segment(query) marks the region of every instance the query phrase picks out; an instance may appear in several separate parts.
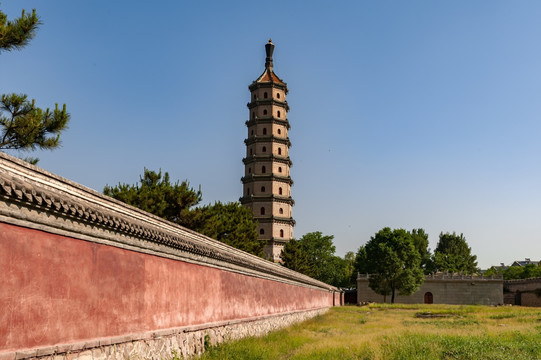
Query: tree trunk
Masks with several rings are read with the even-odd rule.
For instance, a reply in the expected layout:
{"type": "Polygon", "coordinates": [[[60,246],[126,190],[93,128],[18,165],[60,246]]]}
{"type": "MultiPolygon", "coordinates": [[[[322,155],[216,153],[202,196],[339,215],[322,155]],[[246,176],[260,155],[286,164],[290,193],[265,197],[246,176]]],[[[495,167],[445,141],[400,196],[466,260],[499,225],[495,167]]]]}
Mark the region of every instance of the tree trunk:
{"type": "Polygon", "coordinates": [[[395,290],[393,286],[392,288],[391,303],[392,304],[394,304],[395,296],[395,290]]]}

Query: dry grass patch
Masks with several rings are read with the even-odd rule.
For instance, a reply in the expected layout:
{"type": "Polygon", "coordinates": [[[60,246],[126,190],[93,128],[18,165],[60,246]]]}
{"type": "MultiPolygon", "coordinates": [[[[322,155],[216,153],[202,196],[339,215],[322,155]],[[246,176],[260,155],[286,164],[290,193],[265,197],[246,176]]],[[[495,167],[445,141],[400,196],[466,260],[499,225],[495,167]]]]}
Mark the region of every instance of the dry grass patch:
{"type": "Polygon", "coordinates": [[[470,306],[418,305],[398,305],[375,304],[362,307],[349,306],[331,309],[327,314],[263,337],[246,339],[212,348],[202,359],[240,360],[291,359],[299,360],[308,359],[398,359],[402,360],[413,359],[541,359],[541,310],[534,308],[470,306]]]}

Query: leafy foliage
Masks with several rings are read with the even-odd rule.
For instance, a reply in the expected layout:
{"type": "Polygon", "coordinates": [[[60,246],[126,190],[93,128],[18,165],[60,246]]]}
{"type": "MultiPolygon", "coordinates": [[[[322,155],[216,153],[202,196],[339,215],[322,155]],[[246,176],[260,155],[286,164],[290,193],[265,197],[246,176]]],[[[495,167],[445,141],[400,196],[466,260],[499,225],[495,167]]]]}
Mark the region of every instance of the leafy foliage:
{"type": "Polygon", "coordinates": [[[294,239],[292,239],[284,245],[284,247],[280,256],[284,266],[290,269],[301,273],[310,276],[313,274],[312,264],[311,264],[307,253],[304,251],[300,242],[294,239]]]}
{"type": "Polygon", "coordinates": [[[510,266],[505,269],[492,267],[484,272],[484,276],[499,275],[503,275],[504,280],[522,279],[533,278],[541,277],[541,265],[532,264],[528,264],[524,266],[510,266]]]}
{"type": "Polygon", "coordinates": [[[392,230],[387,227],[375,234],[365,246],[366,256],[366,267],[368,271],[372,275],[369,281],[369,286],[377,293],[383,295],[391,295],[391,303],[394,303],[395,294],[397,290],[401,295],[409,295],[415,292],[424,281],[423,272],[421,268],[421,257],[415,246],[411,233],[401,229],[392,230]]]}
{"type": "MultiPolygon", "coordinates": [[[[425,274],[431,273],[433,270],[433,263],[431,253],[428,247],[429,242],[428,239],[428,235],[423,229],[419,228],[420,229],[414,229],[410,232],[414,247],[419,253],[421,261],[420,266],[423,270],[425,274]]],[[[354,270],[354,275],[356,278],[357,273],[368,274],[370,271],[367,266],[367,255],[365,246],[361,246],[355,255],[354,270]]]]}
{"type": "Polygon", "coordinates": [[[477,265],[476,256],[471,254],[471,249],[467,244],[466,240],[463,234],[457,235],[454,231],[452,234],[448,233],[440,233],[439,241],[433,255],[434,266],[438,271],[461,272],[468,274],[474,273],[478,271],[477,265]]]}
{"type": "Polygon", "coordinates": [[[310,276],[320,281],[327,282],[329,278],[335,277],[329,273],[335,271],[329,268],[331,265],[332,258],[335,252],[335,247],[333,244],[334,235],[323,235],[320,231],[312,232],[303,235],[299,241],[303,250],[306,254],[312,267],[312,273],[310,276]]]}
{"type": "Polygon", "coordinates": [[[332,285],[338,287],[348,288],[353,286],[350,281],[351,275],[348,269],[348,264],[347,260],[338,256],[334,255],[329,258],[328,262],[324,268],[325,271],[320,274],[320,279],[324,282],[332,285]]]}
{"type": "MultiPolygon", "coordinates": [[[[1,95],[0,112],[0,149],[18,149],[22,150],[51,149],[58,147],[61,132],[66,129],[70,118],[65,105],[60,110],[57,103],[53,112],[48,109],[44,110],[35,106],[34,100],[29,101],[27,95],[11,93],[1,95]]],[[[27,14],[23,10],[20,18],[8,21],[6,15],[0,11],[0,52],[22,49],[34,37],[40,21],[34,9],[31,15],[27,14]]],[[[35,158],[27,158],[26,160],[34,164],[39,160],[35,158]]]]}
{"type": "MultiPolygon", "coordinates": [[[[367,264],[367,260],[366,247],[364,246],[360,246],[356,254],[355,253],[354,272],[356,272],[362,274],[368,274],[369,270],[367,264]]],[[[357,275],[356,273],[355,276],[357,275]]]]}
{"type": "Polygon", "coordinates": [[[264,258],[264,250],[265,242],[258,240],[257,227],[257,223],[254,221],[252,212],[247,208],[236,202],[231,202],[224,204],[219,201],[214,204],[196,208],[189,211],[187,225],[191,229],[232,246],[239,249],[264,258]]]}
{"type": "Polygon", "coordinates": [[[343,261],[344,259],[345,270],[343,283],[342,287],[350,287],[348,288],[356,287],[356,283],[357,273],[355,270],[355,266],[356,254],[352,251],[348,251],[344,256],[343,261]]]}
{"type": "Polygon", "coordinates": [[[417,229],[413,229],[411,232],[413,242],[415,247],[419,253],[421,258],[421,267],[426,275],[430,273],[433,272],[434,268],[433,263],[431,256],[430,250],[428,247],[429,243],[428,234],[421,228],[417,229]]]}
{"type": "Polygon", "coordinates": [[[331,235],[324,236],[320,231],[304,234],[299,240],[292,240],[285,246],[282,252],[281,257],[284,266],[331,285],[341,287],[348,287],[352,285],[351,280],[351,274],[352,268],[349,264],[351,261],[351,255],[348,257],[350,260],[343,259],[335,255],[335,247],[332,241],[334,237],[331,235]]]}

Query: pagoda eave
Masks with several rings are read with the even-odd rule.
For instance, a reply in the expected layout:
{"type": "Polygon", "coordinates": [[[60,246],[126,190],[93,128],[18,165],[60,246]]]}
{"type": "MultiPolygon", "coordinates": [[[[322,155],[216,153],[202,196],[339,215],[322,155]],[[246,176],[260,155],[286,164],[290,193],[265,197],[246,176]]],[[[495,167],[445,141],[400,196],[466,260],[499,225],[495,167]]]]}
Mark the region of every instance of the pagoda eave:
{"type": "Polygon", "coordinates": [[[282,196],[278,195],[270,195],[249,195],[239,198],[239,202],[244,205],[257,202],[257,203],[270,202],[276,202],[288,204],[292,206],[296,203],[291,197],[282,196]]]}
{"type": "Polygon", "coordinates": [[[288,137],[284,138],[277,137],[273,135],[269,135],[271,136],[253,136],[244,140],[245,145],[250,145],[255,143],[266,142],[280,143],[289,147],[291,146],[291,143],[288,137]]]}
{"type": "Polygon", "coordinates": [[[247,157],[242,160],[245,165],[252,164],[250,163],[263,161],[267,162],[271,161],[272,162],[277,162],[282,163],[291,167],[293,164],[289,157],[282,157],[278,155],[274,155],[273,154],[269,155],[252,155],[247,157]]]}
{"type": "Polygon", "coordinates": [[[294,219],[290,218],[280,217],[269,215],[271,216],[254,216],[254,220],[258,221],[260,223],[277,223],[295,226],[296,223],[294,219]]]}
{"type": "Polygon", "coordinates": [[[268,117],[257,117],[254,119],[248,120],[244,123],[249,127],[258,124],[276,124],[285,126],[288,130],[290,129],[290,125],[288,120],[286,119],[280,119],[270,116],[268,117]]]}
{"type": "Polygon", "coordinates": [[[241,178],[241,182],[244,184],[261,181],[275,181],[288,184],[291,186],[295,183],[294,182],[290,177],[276,175],[276,174],[251,174],[241,178]]]}

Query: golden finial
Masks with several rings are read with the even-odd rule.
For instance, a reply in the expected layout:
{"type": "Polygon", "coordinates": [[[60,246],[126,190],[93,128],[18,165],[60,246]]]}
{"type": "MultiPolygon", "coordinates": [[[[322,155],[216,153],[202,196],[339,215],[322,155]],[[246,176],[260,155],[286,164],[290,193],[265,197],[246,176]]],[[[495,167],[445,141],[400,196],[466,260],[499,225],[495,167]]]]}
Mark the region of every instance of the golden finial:
{"type": "Polygon", "coordinates": [[[268,43],[272,43],[272,39],[270,38],[269,37],[268,43]]]}

